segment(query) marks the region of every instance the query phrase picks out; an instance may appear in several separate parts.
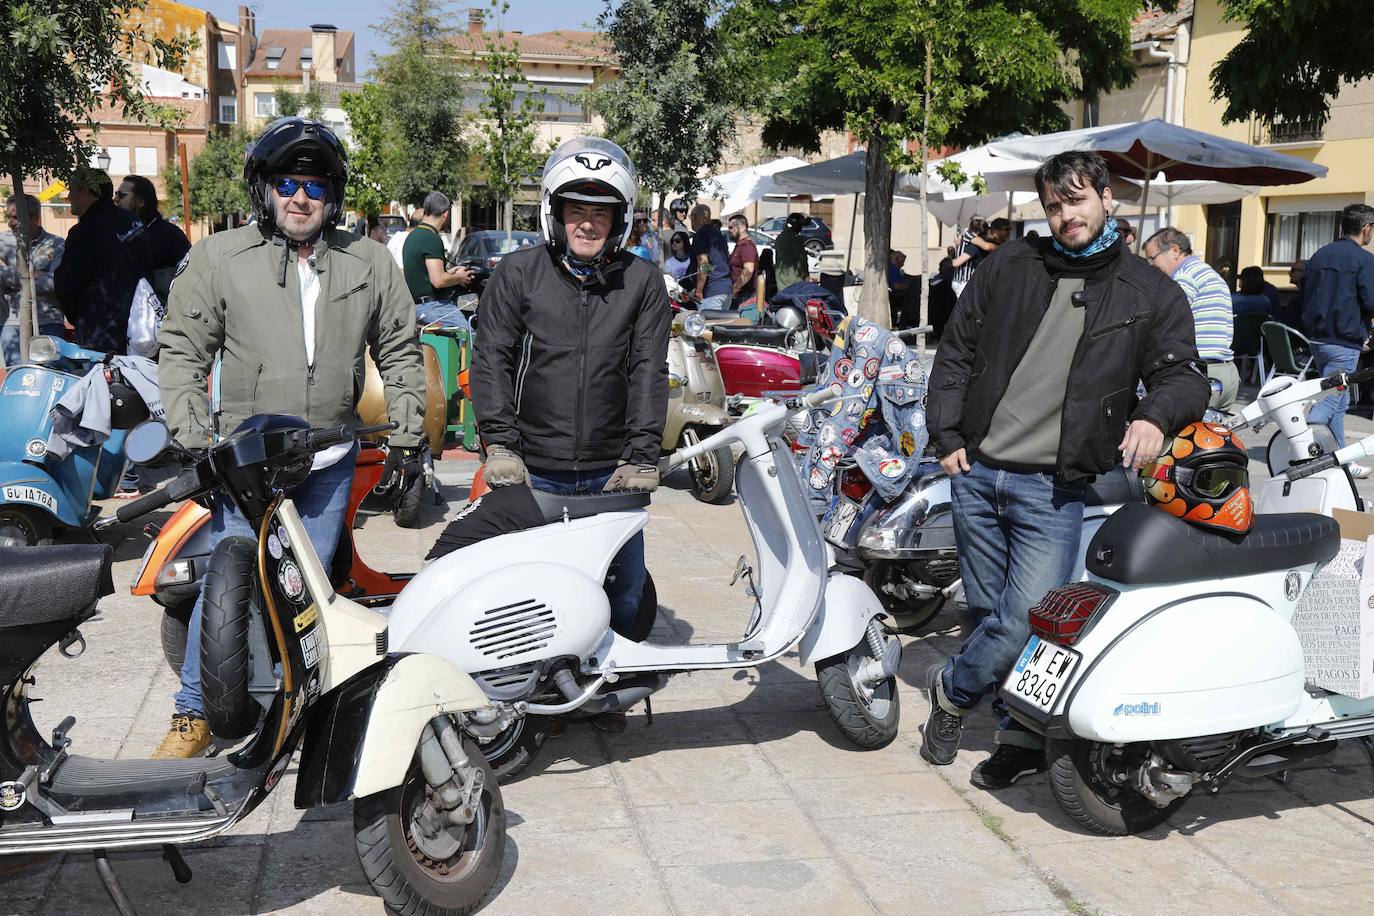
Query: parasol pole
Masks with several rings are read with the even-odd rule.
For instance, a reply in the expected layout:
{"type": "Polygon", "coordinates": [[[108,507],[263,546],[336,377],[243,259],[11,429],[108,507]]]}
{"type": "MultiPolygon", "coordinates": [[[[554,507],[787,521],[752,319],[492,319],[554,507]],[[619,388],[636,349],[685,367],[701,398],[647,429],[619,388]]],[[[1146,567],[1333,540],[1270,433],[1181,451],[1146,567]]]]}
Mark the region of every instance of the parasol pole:
{"type": "Polygon", "coordinates": [[[1140,230],[1137,234],[1135,255],[1140,256],[1146,235],[1145,230],[1145,221],[1148,205],[1150,186],[1154,171],[1152,153],[1147,152],[1145,178],[1141,201],[1141,208],[1139,217],[1140,223],[1140,230]]]}

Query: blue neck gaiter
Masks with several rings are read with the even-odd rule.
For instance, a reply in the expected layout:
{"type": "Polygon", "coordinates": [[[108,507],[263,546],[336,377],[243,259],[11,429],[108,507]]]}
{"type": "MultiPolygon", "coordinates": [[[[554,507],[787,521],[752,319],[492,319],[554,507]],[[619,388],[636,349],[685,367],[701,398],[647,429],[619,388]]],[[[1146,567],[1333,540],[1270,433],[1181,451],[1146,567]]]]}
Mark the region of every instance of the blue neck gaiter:
{"type": "Polygon", "coordinates": [[[1072,259],[1081,259],[1097,254],[1115,245],[1119,237],[1116,220],[1109,215],[1106,220],[1103,230],[1095,240],[1082,250],[1075,251],[1065,248],[1057,239],[1053,239],[1053,246],[1064,257],[1072,259]]]}

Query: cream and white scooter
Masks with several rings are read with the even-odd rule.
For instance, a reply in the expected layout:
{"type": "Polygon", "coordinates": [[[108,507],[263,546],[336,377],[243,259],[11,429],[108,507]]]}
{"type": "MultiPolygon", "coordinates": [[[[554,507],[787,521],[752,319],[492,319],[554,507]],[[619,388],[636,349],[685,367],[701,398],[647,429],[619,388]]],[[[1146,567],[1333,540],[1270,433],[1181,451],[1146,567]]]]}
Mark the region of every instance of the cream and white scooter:
{"type": "Polygon", "coordinates": [[[549,717],[626,709],[664,686],[674,672],[757,667],[797,646],[803,665],[814,665],[832,718],[848,739],[864,750],[887,745],[897,734],[899,707],[894,677],[902,653],[898,639],[886,635],[879,621],[886,611],[862,580],[832,571],[833,556],[825,543],[782,434],[790,413],[802,406],[815,406],[837,397],[829,388],[800,399],[773,403],[671,456],[670,469],[704,453],[738,444],[744,452],[736,470],[736,490],[758,558],[754,568],[741,557],[735,580],[746,577],[753,608],[740,639],[721,644],[671,645],[627,640],[610,629],[610,609],[603,583],[612,558],[647,522],[648,494],[618,493],[568,497],[534,492],[547,524],[481,541],[440,558],[420,572],[397,599],[390,613],[389,635],[393,651],[436,653],[470,674],[504,714],[489,726],[482,749],[500,775],[510,775],[527,765],[548,732],[549,717]]]}
{"type": "Polygon", "coordinates": [[[1374,453],[1374,435],[1335,453],[1322,454],[1305,419],[1304,405],[1339,388],[1374,377],[1373,371],[1310,380],[1273,379],[1229,426],[1276,421],[1295,463],[1261,487],[1253,527],[1241,538],[1211,533],[1142,504],[1124,506],[1104,521],[1087,548],[1085,580],[1052,590],[1031,612],[1032,636],[1000,692],[1018,720],[1046,736],[1051,788],[1064,810],[1083,826],[1105,834],[1134,833],[1163,823],[1196,787],[1215,792],[1231,777],[1270,774],[1334,749],[1339,739],[1374,736],[1374,698],[1352,699],[1306,684],[1303,649],[1293,623],[1294,609],[1316,571],[1340,550],[1340,530],[1329,512],[1361,505],[1344,464],[1374,453]]]}

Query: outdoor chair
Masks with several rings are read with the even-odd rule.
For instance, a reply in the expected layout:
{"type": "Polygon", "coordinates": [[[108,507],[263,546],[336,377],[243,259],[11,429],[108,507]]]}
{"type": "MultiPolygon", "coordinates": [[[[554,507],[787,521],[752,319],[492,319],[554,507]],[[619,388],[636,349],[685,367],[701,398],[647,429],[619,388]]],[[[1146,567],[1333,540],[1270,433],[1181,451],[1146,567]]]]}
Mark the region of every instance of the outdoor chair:
{"type": "Polygon", "coordinates": [[[1232,348],[1234,361],[1241,370],[1242,379],[1260,382],[1262,375],[1263,355],[1263,340],[1261,326],[1268,321],[1267,315],[1252,313],[1245,313],[1234,316],[1232,348]],[[1244,367],[1248,360],[1248,372],[1244,367]]]}
{"type": "Polygon", "coordinates": [[[1301,381],[1311,368],[1314,362],[1310,341],[1298,331],[1279,322],[1267,321],[1261,325],[1263,349],[1270,362],[1269,370],[1262,381],[1266,383],[1276,374],[1292,375],[1301,381]]]}

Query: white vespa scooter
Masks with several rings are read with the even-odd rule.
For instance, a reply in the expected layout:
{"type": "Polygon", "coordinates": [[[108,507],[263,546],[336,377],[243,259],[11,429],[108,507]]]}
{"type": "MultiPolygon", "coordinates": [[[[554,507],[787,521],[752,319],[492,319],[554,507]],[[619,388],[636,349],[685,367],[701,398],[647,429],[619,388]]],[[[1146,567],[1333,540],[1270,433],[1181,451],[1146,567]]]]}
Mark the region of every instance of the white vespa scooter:
{"type": "Polygon", "coordinates": [[[802,399],[772,403],[672,456],[668,467],[675,468],[705,452],[738,444],[745,450],[737,468],[736,489],[758,558],[757,574],[741,559],[735,578],[747,577],[754,608],[743,636],[736,642],[705,645],[667,645],[633,642],[613,632],[603,579],[617,550],[647,523],[648,494],[620,493],[568,497],[534,492],[547,521],[543,526],[495,537],[452,552],[424,568],[398,597],[390,613],[389,634],[393,651],[437,653],[469,673],[503,714],[488,726],[482,750],[501,777],[511,775],[529,763],[547,735],[550,717],[625,709],[663,687],[674,672],[756,667],[798,646],[802,665],[814,664],[829,712],[844,735],[864,750],[886,746],[897,734],[899,709],[895,678],[901,655],[900,642],[882,631],[883,605],[859,578],[830,572],[833,561],[781,433],[791,411],[835,399],[835,392],[825,388],[802,399]]]}
{"type": "Polygon", "coordinates": [[[1300,457],[1261,488],[1252,530],[1238,539],[1207,532],[1143,504],[1125,505],[1105,520],[1087,548],[1085,580],[1052,590],[1030,613],[1033,635],[999,692],[1018,720],[1046,736],[1051,788],[1064,811],[1085,827],[1109,835],[1135,833],[1158,825],[1178,809],[1196,786],[1213,793],[1232,777],[1266,775],[1334,749],[1339,739],[1374,736],[1374,698],[1355,700],[1306,684],[1303,650],[1292,622],[1295,607],[1315,572],[1340,550],[1340,531],[1330,511],[1362,507],[1344,464],[1374,452],[1374,436],[1333,453],[1322,454],[1304,417],[1304,403],[1374,376],[1372,371],[1304,381],[1277,377],[1229,424],[1232,429],[1275,419],[1289,455],[1300,457]]]}

